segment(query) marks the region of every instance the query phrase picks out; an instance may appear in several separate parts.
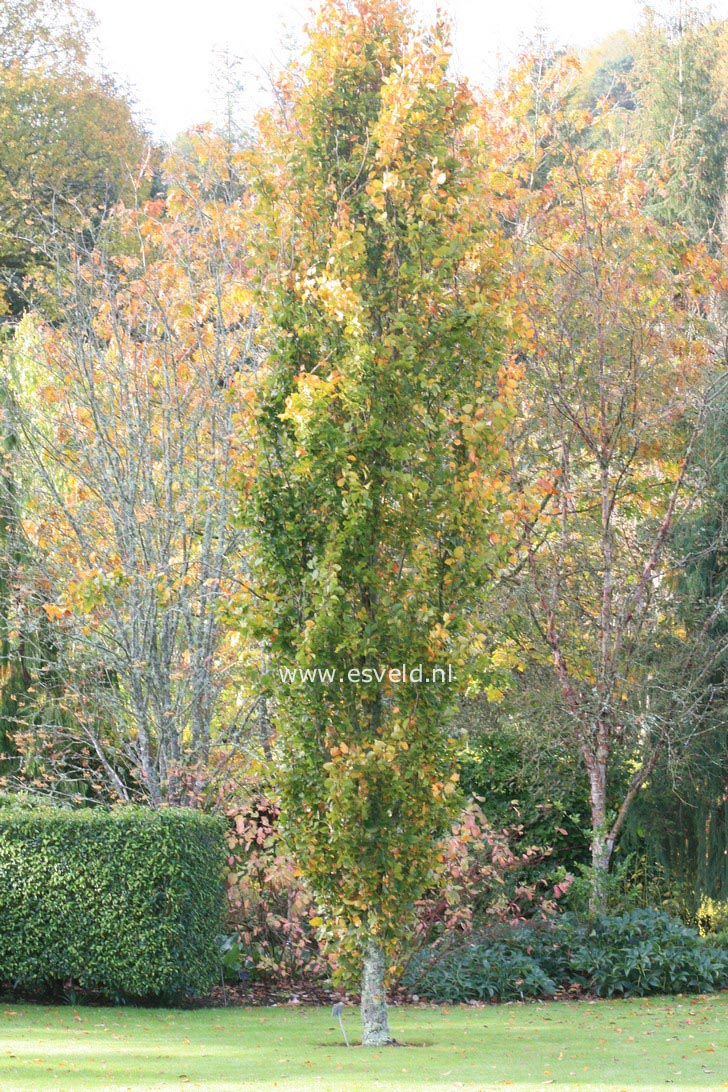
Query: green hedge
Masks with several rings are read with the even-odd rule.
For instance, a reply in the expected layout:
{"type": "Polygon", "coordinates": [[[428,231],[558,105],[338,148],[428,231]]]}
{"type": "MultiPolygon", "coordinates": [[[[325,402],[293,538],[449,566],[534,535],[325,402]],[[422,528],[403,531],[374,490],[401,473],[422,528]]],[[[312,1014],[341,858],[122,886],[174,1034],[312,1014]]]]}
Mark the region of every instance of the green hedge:
{"type": "Polygon", "coordinates": [[[215,939],[220,932],[224,909],[224,824],[218,819],[187,810],[156,810],[129,807],[106,812],[100,809],[69,811],[58,809],[0,810],[0,983],[5,989],[56,990],[71,980],[75,986],[97,990],[114,999],[170,998],[188,992],[205,992],[219,977],[219,959],[215,939]]]}

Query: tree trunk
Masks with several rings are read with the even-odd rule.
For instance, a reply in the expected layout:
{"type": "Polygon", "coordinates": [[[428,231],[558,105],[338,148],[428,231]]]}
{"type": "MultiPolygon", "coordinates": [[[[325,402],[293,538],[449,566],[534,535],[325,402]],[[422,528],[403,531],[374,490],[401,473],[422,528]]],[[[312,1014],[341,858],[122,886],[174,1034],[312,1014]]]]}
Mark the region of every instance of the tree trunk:
{"type": "Polygon", "coordinates": [[[384,947],[377,941],[371,938],[367,944],[364,959],[361,998],[362,1046],[380,1046],[389,1044],[391,1040],[386,999],[385,980],[386,961],[384,947]]]}
{"type": "Polygon", "coordinates": [[[591,890],[589,904],[589,909],[592,914],[599,914],[607,911],[607,881],[612,849],[612,843],[603,828],[592,832],[591,854],[592,860],[591,890]]]}
{"type": "Polygon", "coordinates": [[[607,908],[607,879],[614,841],[607,829],[607,766],[609,751],[609,739],[604,727],[601,723],[597,730],[597,745],[596,752],[584,750],[589,776],[591,817],[592,821],[591,846],[592,869],[589,908],[591,913],[604,913],[607,908]]]}

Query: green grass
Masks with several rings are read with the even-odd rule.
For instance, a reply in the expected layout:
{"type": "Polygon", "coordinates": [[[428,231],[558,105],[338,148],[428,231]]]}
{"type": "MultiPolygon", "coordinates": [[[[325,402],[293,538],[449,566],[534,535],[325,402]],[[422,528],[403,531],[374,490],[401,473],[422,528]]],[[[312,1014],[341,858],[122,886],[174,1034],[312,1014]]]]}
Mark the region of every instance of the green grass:
{"type": "MultiPolygon", "coordinates": [[[[155,1089],[233,1089],[355,1092],[360,1089],[429,1090],[516,1088],[651,1089],[728,1088],[728,994],[717,996],[663,998],[613,1002],[587,1002],[391,1010],[392,1032],[411,1048],[365,1049],[340,1045],[340,1030],[327,1009],[279,1008],[184,1011],[40,1006],[0,1004],[0,1090],[14,1090],[155,1089]]],[[[348,1009],[344,1019],[352,1039],[358,1031],[358,1013],[348,1009]]]]}

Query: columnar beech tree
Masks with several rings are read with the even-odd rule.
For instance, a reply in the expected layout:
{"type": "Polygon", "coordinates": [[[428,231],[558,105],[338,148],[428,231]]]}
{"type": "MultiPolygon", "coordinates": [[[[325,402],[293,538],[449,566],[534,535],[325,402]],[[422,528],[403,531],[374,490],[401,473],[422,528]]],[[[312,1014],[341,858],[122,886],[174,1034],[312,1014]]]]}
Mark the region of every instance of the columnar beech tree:
{"type": "Polygon", "coordinates": [[[445,723],[455,688],[440,679],[418,685],[382,674],[387,665],[422,665],[424,679],[449,662],[463,677],[472,607],[507,548],[501,518],[508,490],[498,438],[513,390],[512,375],[499,362],[497,246],[493,222],[479,189],[469,90],[449,78],[447,32],[414,30],[413,14],[398,0],[327,0],[310,34],[305,69],[285,74],[278,86],[278,110],[262,121],[257,193],[262,258],[261,307],[267,362],[257,413],[260,456],[252,496],[261,552],[254,622],[269,644],[277,705],[286,826],[300,865],[320,897],[323,919],[355,967],[363,960],[362,999],[363,1042],[369,1046],[391,1041],[384,992],[388,958],[431,874],[436,844],[451,815],[458,781],[445,723]],[[309,681],[282,678],[283,668],[332,670],[309,681]]]}

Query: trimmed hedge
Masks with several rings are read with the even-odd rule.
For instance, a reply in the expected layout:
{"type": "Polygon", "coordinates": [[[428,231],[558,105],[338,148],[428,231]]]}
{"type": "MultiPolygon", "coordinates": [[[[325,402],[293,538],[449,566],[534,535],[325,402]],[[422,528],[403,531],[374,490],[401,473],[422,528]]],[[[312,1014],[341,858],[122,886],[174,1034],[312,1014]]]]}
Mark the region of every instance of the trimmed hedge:
{"type": "Polygon", "coordinates": [[[45,809],[0,810],[0,982],[5,988],[54,991],[67,984],[101,991],[111,999],[159,999],[208,990],[219,978],[219,957],[215,937],[220,933],[224,912],[224,821],[183,809],[150,809],[126,807],[110,811],[45,809]]]}

